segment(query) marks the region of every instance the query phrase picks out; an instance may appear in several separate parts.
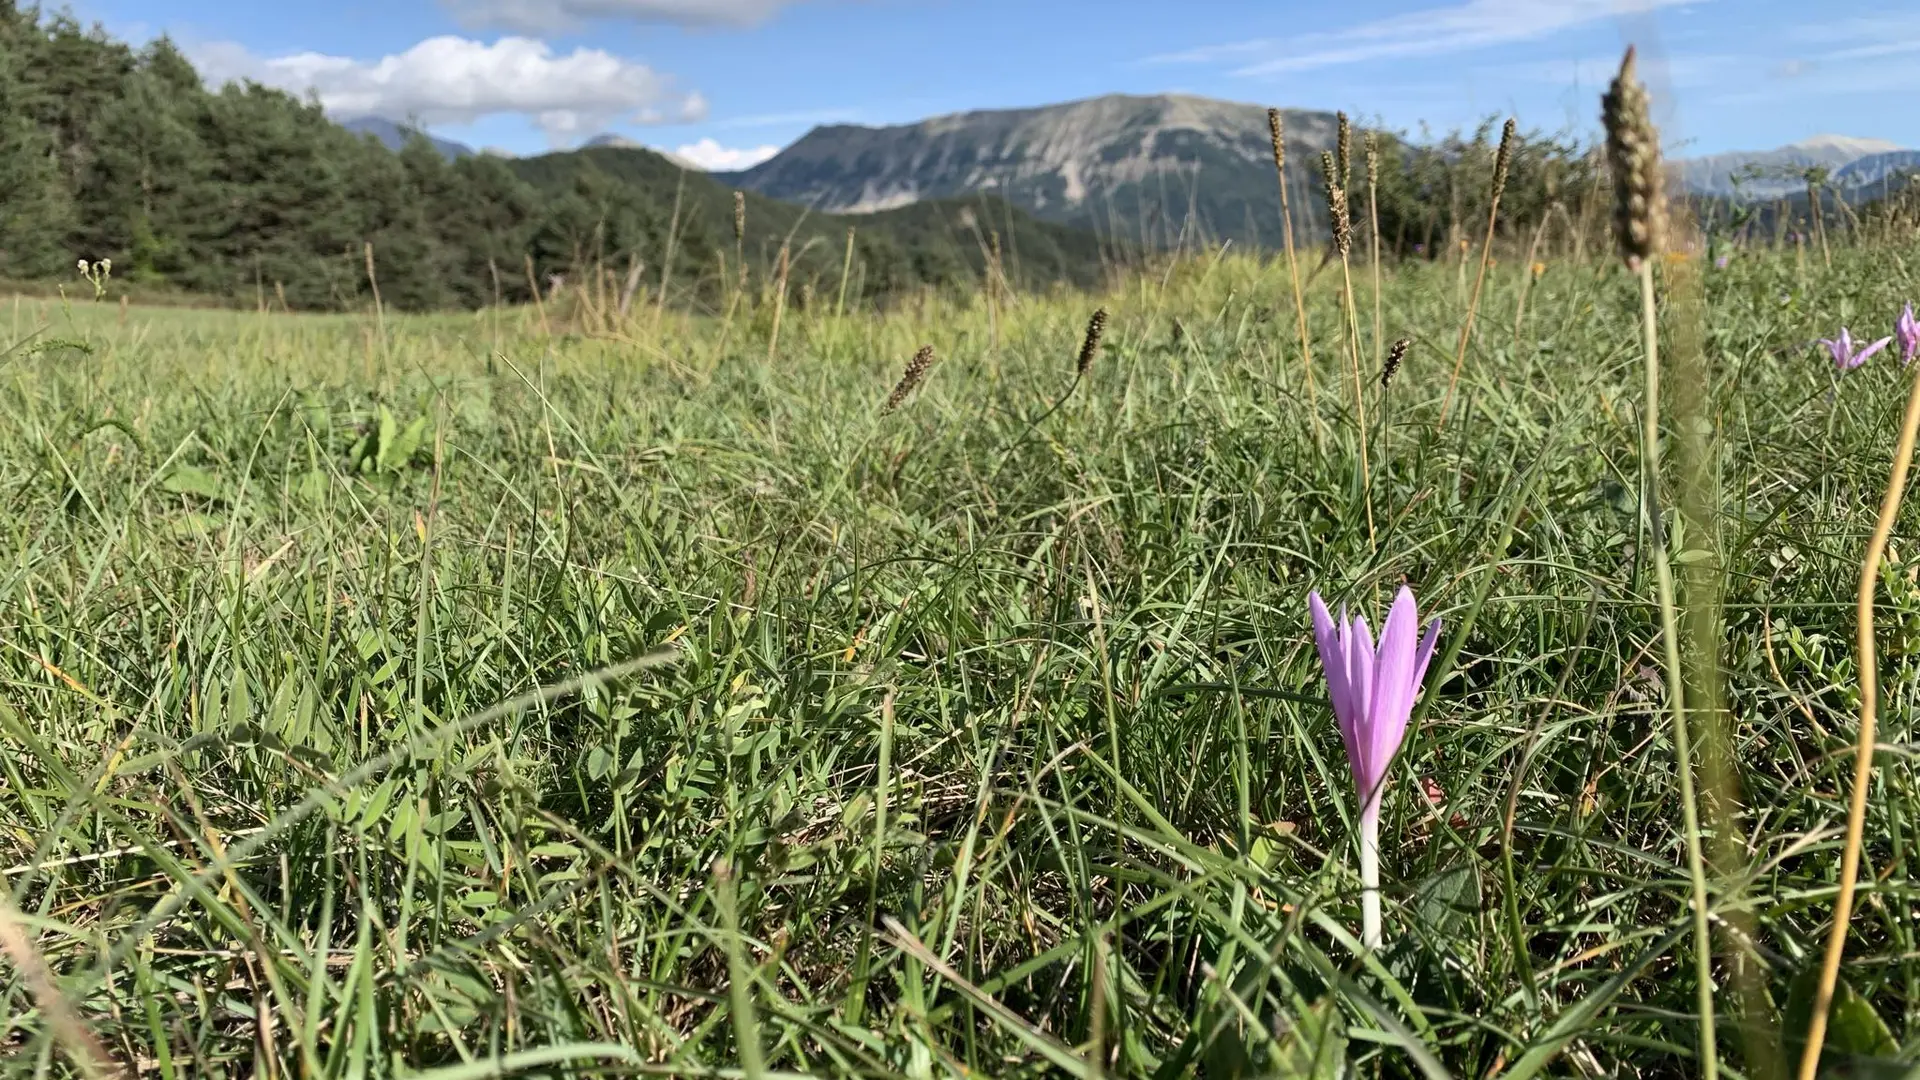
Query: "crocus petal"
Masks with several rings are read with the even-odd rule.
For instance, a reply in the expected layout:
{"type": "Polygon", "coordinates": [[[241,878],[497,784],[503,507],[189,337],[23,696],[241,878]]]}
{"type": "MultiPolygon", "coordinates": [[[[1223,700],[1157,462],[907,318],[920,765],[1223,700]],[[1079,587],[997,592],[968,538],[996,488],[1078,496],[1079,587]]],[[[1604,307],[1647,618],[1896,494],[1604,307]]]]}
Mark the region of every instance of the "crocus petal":
{"type": "Polygon", "coordinates": [[[1404,735],[1412,703],[1416,637],[1418,627],[1416,605],[1410,590],[1403,586],[1382,628],[1376,659],[1367,736],[1371,786],[1362,791],[1363,799],[1375,794],[1404,735]]]}
{"type": "Polygon", "coordinates": [[[1847,353],[1840,342],[1829,339],[1820,339],[1820,344],[1826,347],[1836,366],[1845,369],[1847,353]]]}
{"type": "Polygon", "coordinates": [[[1375,653],[1373,636],[1364,616],[1354,617],[1349,625],[1347,640],[1349,690],[1354,708],[1354,715],[1362,721],[1372,713],[1375,653]]]}
{"type": "Polygon", "coordinates": [[[1369,762],[1375,771],[1375,784],[1382,783],[1404,738],[1411,716],[1413,700],[1422,686],[1426,672],[1437,645],[1441,621],[1437,618],[1431,621],[1417,647],[1412,642],[1414,608],[1408,603],[1409,622],[1405,636],[1408,678],[1399,684],[1403,688],[1393,713],[1378,713],[1378,721],[1373,730],[1374,744],[1369,762]]]}
{"type": "Polygon", "coordinates": [[[1348,680],[1346,653],[1341,635],[1317,591],[1310,593],[1309,604],[1319,653],[1327,680],[1329,696],[1343,740],[1350,758],[1354,752],[1354,737],[1356,714],[1352,706],[1348,680]]]}
{"type": "Polygon", "coordinates": [[[1318,652],[1323,665],[1330,674],[1340,653],[1338,637],[1331,617],[1318,593],[1314,591],[1309,594],[1309,606],[1318,652]]]}
{"type": "Polygon", "coordinates": [[[1435,618],[1428,625],[1419,646],[1415,672],[1412,682],[1416,689],[1423,685],[1426,672],[1437,645],[1437,641],[1441,627],[1441,619],[1435,618]]]}
{"type": "Polygon", "coordinates": [[[1406,691],[1411,678],[1418,625],[1416,604],[1410,590],[1403,586],[1399,592],[1382,627],[1377,649],[1371,707],[1376,715],[1390,715],[1400,704],[1403,697],[1410,703],[1410,696],[1406,691]]]}
{"type": "Polygon", "coordinates": [[[1877,352],[1883,349],[1891,343],[1893,337],[1886,337],[1874,342],[1856,353],[1850,366],[1856,368],[1877,352]]]}
{"type": "Polygon", "coordinates": [[[1371,752],[1372,741],[1374,648],[1372,635],[1364,617],[1356,617],[1349,626],[1347,638],[1349,691],[1354,712],[1353,753],[1350,760],[1356,783],[1364,791],[1369,787],[1378,767],[1371,752]]]}

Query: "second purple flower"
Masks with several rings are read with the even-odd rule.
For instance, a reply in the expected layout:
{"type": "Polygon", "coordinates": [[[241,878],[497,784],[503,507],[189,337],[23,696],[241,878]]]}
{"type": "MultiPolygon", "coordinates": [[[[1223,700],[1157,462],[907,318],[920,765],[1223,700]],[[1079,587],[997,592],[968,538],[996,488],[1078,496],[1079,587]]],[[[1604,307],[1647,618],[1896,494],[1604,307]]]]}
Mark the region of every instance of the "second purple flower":
{"type": "Polygon", "coordinates": [[[1845,372],[1858,367],[1873,355],[1891,343],[1893,339],[1890,335],[1863,347],[1857,348],[1847,328],[1843,327],[1837,339],[1821,339],[1820,343],[1828,348],[1838,371],[1845,372]]]}

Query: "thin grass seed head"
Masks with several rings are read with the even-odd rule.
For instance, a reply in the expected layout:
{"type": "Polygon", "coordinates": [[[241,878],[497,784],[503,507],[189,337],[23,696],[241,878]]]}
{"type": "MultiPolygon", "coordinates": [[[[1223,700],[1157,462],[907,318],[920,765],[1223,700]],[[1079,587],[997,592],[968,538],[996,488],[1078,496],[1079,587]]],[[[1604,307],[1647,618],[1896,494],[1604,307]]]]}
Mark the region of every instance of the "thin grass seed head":
{"type": "Polygon", "coordinates": [[[1384,360],[1380,381],[1383,390],[1387,389],[1397,374],[1411,345],[1410,339],[1403,337],[1396,340],[1391,346],[1384,360]]]}
{"type": "Polygon", "coordinates": [[[1104,307],[1096,310],[1090,318],[1077,359],[1077,375],[1083,378],[1087,375],[1100,349],[1108,314],[1104,307]]]}
{"type": "Polygon", "coordinates": [[[746,204],[744,191],[734,191],[733,231],[737,242],[743,242],[746,224],[746,204]]]}
{"type": "Polygon", "coordinates": [[[1648,93],[1637,77],[1634,48],[1627,48],[1618,74],[1603,97],[1603,123],[1606,134],[1606,155],[1614,186],[1613,223],[1617,248],[1630,270],[1636,270],[1665,244],[1666,213],[1657,133],[1651,121],[1648,93]]]}
{"type": "Polygon", "coordinates": [[[1274,163],[1277,169],[1284,174],[1285,164],[1285,150],[1283,114],[1279,108],[1268,108],[1267,113],[1274,163]]]}
{"type": "Polygon", "coordinates": [[[1336,114],[1337,129],[1336,144],[1336,161],[1339,181],[1342,187],[1346,186],[1351,175],[1351,127],[1348,115],[1341,111],[1336,114]]]}
{"type": "Polygon", "coordinates": [[[1370,189],[1377,187],[1379,176],[1379,165],[1378,143],[1376,133],[1370,129],[1363,134],[1363,147],[1367,182],[1370,189]]]}
{"type": "Polygon", "coordinates": [[[912,357],[899,380],[887,398],[881,410],[882,415],[890,414],[906,401],[923,382],[935,360],[935,354],[932,345],[923,345],[912,357]]]}
{"type": "Polygon", "coordinates": [[[1351,243],[1351,231],[1347,196],[1343,185],[1338,178],[1336,156],[1332,153],[1323,151],[1321,164],[1325,179],[1332,237],[1337,253],[1343,257],[1349,255],[1351,243]]]}
{"type": "Polygon", "coordinates": [[[1516,141],[1517,129],[1516,121],[1510,117],[1505,122],[1495,161],[1495,166],[1491,186],[1491,199],[1496,205],[1501,198],[1508,180],[1516,141]]]}

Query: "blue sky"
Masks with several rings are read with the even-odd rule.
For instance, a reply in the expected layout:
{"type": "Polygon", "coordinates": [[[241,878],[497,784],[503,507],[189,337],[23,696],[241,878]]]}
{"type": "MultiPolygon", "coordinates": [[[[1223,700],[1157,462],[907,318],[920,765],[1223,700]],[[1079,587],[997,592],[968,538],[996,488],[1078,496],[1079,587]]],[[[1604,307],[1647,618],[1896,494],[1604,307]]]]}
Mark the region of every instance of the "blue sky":
{"type": "Polygon", "coordinates": [[[245,76],[319,94],[333,112],[421,119],[432,132],[476,145],[534,154],[610,131],[718,166],[740,165],[824,122],[899,123],[966,109],[1035,105],[1113,92],[1181,92],[1290,107],[1340,109],[1411,132],[1467,126],[1491,113],[1516,114],[1525,128],[1589,130],[1599,92],[1626,41],[1640,43],[1672,153],[1690,154],[1771,147],[1832,132],[1920,147],[1920,5],[1889,0],[1545,0],[1225,0],[1053,2],[1034,0],[335,0],[326,6],[231,0],[71,0],[76,15],[133,41],[168,33],[215,78],[245,76]]]}

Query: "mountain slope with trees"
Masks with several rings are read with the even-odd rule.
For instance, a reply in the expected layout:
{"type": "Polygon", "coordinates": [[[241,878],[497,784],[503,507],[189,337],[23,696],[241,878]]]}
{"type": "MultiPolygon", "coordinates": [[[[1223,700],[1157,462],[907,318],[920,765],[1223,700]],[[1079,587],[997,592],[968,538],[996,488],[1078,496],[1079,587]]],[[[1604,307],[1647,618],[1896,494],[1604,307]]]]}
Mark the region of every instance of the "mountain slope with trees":
{"type": "Polygon", "coordinates": [[[532,238],[533,256],[541,266],[605,266],[624,273],[630,256],[656,266],[670,246],[675,257],[669,281],[710,283],[703,293],[718,293],[720,263],[744,256],[759,277],[776,273],[781,247],[788,249],[789,281],[837,291],[849,228],[853,231],[853,296],[887,294],[924,285],[943,286],[980,281],[997,233],[1006,274],[1018,285],[1041,286],[1056,281],[1090,286],[1101,272],[1100,250],[1091,233],[1037,221],[995,198],[945,199],[876,214],[843,217],[812,213],[796,205],[745,193],[746,239],[737,245],[734,233],[734,193],[705,174],[681,170],[662,155],[644,149],[604,146],[511,161],[508,168],[535,190],[548,208],[543,226],[532,238]]]}
{"type": "MultiPolygon", "coordinates": [[[[706,174],[687,173],[650,150],[607,147],[512,162],[488,155],[449,156],[424,136],[409,139],[396,150],[332,122],[317,105],[251,82],[209,89],[187,58],[164,37],[137,50],[75,20],[0,0],[0,277],[19,280],[72,278],[76,260],[112,259],[114,278],[144,286],[299,309],[343,309],[371,300],[366,251],[372,248],[381,298],[389,306],[413,311],[530,300],[533,280],[640,262],[651,288],[668,281],[671,302],[711,302],[720,292],[720,258],[733,255],[732,192],[706,174]],[[670,245],[674,266],[660,275],[670,245]]],[[[840,220],[752,196],[746,254],[760,273],[771,273],[781,241],[792,239],[792,287],[829,276],[837,290],[847,227],[856,228],[855,298],[980,280],[994,228],[1005,234],[1009,276],[1026,283],[1091,283],[1101,271],[1094,237],[1038,221],[991,199],[920,206],[895,214],[840,220]]]]}
{"type": "MultiPolygon", "coordinates": [[[[1033,108],[980,110],[881,128],[842,124],[817,127],[766,162],[722,178],[747,189],[832,212],[913,205],[917,200],[992,193],[1040,219],[1095,231],[1113,251],[1165,250],[1230,242],[1243,249],[1275,250],[1282,238],[1268,111],[1261,106],[1176,94],[1138,96],[1117,94],[1033,108]]],[[[1406,255],[1484,228],[1498,120],[1474,130],[1417,143],[1398,133],[1376,130],[1380,235],[1385,249],[1406,255]]],[[[1519,138],[1503,204],[1502,227],[1529,232],[1557,201],[1591,181],[1592,163],[1573,142],[1530,133],[1519,138]]],[[[1292,209],[1297,236],[1318,244],[1329,235],[1321,155],[1337,146],[1338,116],[1330,111],[1282,110],[1292,209]]],[[[1355,131],[1347,186],[1357,213],[1366,212],[1364,133],[1355,131]]]]}

